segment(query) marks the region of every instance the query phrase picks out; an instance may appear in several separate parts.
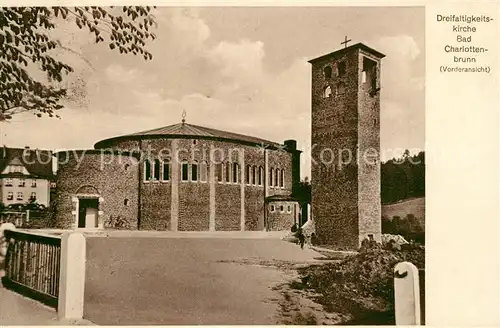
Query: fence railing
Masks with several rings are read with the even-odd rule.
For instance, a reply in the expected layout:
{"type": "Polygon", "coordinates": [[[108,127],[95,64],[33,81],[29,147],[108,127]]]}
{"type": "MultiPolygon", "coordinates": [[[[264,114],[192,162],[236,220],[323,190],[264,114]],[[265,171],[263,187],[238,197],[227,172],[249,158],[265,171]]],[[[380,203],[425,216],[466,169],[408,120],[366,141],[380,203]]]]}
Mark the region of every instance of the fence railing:
{"type": "Polygon", "coordinates": [[[57,308],[58,304],[59,290],[61,255],[61,238],[57,236],[42,235],[12,230],[5,230],[4,234],[7,244],[7,251],[5,259],[5,276],[1,279],[4,286],[27,296],[38,300],[50,306],[57,308]]]}

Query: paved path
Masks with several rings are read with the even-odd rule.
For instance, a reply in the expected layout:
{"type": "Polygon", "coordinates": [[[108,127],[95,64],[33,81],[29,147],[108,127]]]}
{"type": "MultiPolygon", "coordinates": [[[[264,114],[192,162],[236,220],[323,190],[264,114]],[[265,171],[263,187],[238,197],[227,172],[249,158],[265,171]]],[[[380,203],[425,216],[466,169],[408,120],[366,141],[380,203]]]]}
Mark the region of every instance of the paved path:
{"type": "Polygon", "coordinates": [[[271,288],[284,281],[287,275],[273,267],[254,265],[260,261],[276,261],[308,262],[321,255],[309,249],[302,250],[296,245],[282,241],[278,238],[257,233],[254,239],[247,236],[240,238],[226,234],[201,235],[190,234],[175,238],[155,238],[133,237],[87,237],[87,269],[84,317],[100,325],[194,324],[275,324],[277,307],[275,300],[279,295],[271,288]]]}
{"type": "Polygon", "coordinates": [[[46,306],[39,302],[32,300],[14,292],[4,288],[0,285],[0,326],[15,325],[87,325],[92,325],[92,323],[84,320],[76,321],[62,321],[58,319],[55,309],[46,306]]]}

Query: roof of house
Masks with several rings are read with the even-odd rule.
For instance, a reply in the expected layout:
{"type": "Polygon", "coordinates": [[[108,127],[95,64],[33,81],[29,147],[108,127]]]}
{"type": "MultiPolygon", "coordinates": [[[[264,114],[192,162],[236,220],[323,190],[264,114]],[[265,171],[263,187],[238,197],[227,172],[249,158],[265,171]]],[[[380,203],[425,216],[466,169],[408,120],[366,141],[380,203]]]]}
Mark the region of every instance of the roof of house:
{"type": "Polygon", "coordinates": [[[297,201],[297,199],[291,195],[272,195],[265,198],[266,203],[267,202],[280,201],[297,201]]]}
{"type": "Polygon", "coordinates": [[[352,50],[356,48],[361,49],[370,53],[380,58],[384,58],[386,56],[385,55],[362,43],[357,43],[352,45],[321,56],[310,60],[307,62],[312,63],[324,59],[331,56],[336,56],[341,55],[352,50]]]}
{"type": "Polygon", "coordinates": [[[108,142],[122,139],[151,138],[165,137],[176,138],[190,138],[211,139],[229,141],[254,145],[260,145],[268,147],[275,147],[284,148],[281,144],[256,137],[211,128],[183,122],[176,124],[149,130],[102,140],[96,143],[94,147],[99,148],[105,147],[108,142]]]}
{"type": "Polygon", "coordinates": [[[0,173],[9,165],[23,165],[29,173],[30,175],[49,178],[53,177],[52,162],[52,152],[48,150],[42,150],[26,148],[10,148],[4,147],[0,148],[0,173]]]}

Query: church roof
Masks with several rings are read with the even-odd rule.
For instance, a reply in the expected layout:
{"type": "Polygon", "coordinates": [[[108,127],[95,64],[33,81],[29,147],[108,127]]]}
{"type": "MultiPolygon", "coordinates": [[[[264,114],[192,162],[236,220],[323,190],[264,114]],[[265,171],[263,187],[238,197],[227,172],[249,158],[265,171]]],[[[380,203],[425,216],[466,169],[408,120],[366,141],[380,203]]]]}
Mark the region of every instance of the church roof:
{"type": "Polygon", "coordinates": [[[370,53],[380,58],[384,58],[386,56],[385,55],[362,43],[357,43],[355,44],[335,51],[316,58],[309,60],[308,62],[312,64],[313,63],[331,56],[338,56],[343,54],[346,52],[352,51],[354,49],[361,49],[370,53]]]}
{"type": "Polygon", "coordinates": [[[278,147],[282,146],[278,143],[256,137],[211,128],[197,125],[189,124],[184,122],[176,124],[131,134],[107,139],[100,141],[95,144],[95,148],[100,148],[105,147],[108,142],[123,139],[156,138],[162,137],[177,138],[193,138],[229,141],[254,145],[266,145],[269,147],[278,147]]]}
{"type": "Polygon", "coordinates": [[[0,173],[9,165],[23,165],[30,175],[48,178],[53,178],[52,161],[52,152],[47,150],[38,150],[26,148],[10,148],[4,147],[0,149],[0,173]]]}

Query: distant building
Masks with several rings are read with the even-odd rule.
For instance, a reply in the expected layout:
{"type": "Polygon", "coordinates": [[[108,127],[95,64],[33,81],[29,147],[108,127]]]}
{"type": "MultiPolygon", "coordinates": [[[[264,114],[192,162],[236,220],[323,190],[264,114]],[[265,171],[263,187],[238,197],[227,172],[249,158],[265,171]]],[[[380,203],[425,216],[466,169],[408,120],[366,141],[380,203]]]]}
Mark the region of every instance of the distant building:
{"type": "Polygon", "coordinates": [[[2,203],[6,206],[13,204],[26,204],[35,201],[40,205],[48,206],[50,202],[51,187],[55,182],[52,169],[52,152],[47,150],[42,150],[26,148],[10,148],[4,147],[0,149],[0,198],[2,203]]]}
{"type": "Polygon", "coordinates": [[[58,160],[56,225],[60,228],[117,228],[178,231],[236,231],[289,230],[298,219],[299,205],[291,196],[300,178],[300,153],[294,140],[288,140],[281,144],[250,136],[189,124],[181,123],[146,131],[99,141],[92,150],[65,151],[56,154],[58,160]]]}

